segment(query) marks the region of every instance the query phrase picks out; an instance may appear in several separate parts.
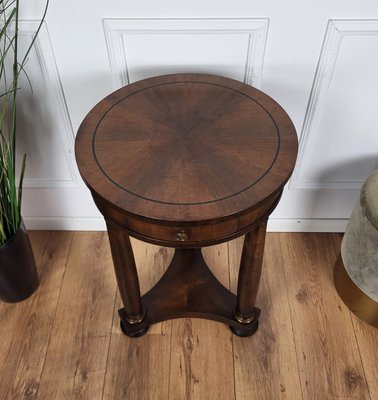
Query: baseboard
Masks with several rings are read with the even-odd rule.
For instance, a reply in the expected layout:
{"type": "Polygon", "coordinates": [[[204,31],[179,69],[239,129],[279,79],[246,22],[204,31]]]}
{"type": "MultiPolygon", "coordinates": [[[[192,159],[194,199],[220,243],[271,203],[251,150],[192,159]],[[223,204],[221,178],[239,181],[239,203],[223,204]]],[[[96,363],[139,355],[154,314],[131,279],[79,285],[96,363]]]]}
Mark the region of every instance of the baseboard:
{"type": "Polygon", "coordinates": [[[86,218],[72,217],[22,217],[28,230],[61,230],[84,231],[102,231],[106,230],[106,226],[103,217],[90,217],[86,218]]]}
{"type": "Polygon", "coordinates": [[[268,224],[268,231],[273,232],[345,232],[349,219],[288,219],[270,218],[268,224]]]}
{"type": "MultiPolygon", "coordinates": [[[[52,230],[95,231],[102,231],[106,229],[104,220],[100,217],[85,218],[71,217],[25,217],[24,220],[27,228],[31,230],[52,230]]],[[[273,218],[269,220],[268,227],[268,231],[273,232],[344,232],[348,223],[348,219],[285,219],[273,218]]]]}

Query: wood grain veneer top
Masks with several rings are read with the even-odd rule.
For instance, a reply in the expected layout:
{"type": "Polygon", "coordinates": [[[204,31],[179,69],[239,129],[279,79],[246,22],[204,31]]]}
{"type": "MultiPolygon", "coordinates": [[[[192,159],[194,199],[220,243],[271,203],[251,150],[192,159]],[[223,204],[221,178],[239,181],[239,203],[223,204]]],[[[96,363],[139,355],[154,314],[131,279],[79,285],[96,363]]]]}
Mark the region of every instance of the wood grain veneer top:
{"type": "Polygon", "coordinates": [[[127,213],[141,217],[167,221],[196,221],[220,219],[250,210],[281,189],[288,179],[293,169],[297,152],[297,137],[291,120],[279,104],[262,92],[241,82],[217,76],[196,74],[180,74],[150,78],[124,87],[108,96],[94,107],[85,118],[79,130],[76,141],[76,157],[81,174],[92,192],[106,202],[127,213]]]}

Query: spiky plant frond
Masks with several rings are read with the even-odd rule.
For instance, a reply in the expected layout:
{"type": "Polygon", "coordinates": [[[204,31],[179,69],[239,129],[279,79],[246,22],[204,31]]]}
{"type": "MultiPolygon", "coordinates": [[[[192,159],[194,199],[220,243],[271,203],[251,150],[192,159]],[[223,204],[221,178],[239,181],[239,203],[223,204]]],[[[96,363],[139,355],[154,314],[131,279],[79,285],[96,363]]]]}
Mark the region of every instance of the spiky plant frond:
{"type": "Polygon", "coordinates": [[[18,50],[19,30],[19,20],[20,0],[0,0],[0,246],[15,234],[19,227],[21,219],[22,186],[26,162],[26,154],[23,158],[19,173],[19,184],[17,188],[16,155],[17,109],[16,105],[19,92],[19,81],[21,73],[25,73],[25,66],[38,34],[41,28],[48,8],[49,0],[46,1],[46,6],[38,28],[24,54],[20,55],[18,50]]]}

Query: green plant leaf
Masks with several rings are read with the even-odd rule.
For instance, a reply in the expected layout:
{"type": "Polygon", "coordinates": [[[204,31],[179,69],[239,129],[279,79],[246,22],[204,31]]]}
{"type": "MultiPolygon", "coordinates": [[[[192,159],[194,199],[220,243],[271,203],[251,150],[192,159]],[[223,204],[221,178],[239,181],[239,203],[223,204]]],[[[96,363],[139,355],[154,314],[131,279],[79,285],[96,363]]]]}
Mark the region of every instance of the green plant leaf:
{"type": "Polygon", "coordinates": [[[20,56],[18,51],[19,19],[20,4],[19,0],[0,0],[0,246],[18,230],[21,219],[21,209],[24,177],[26,168],[26,154],[22,159],[18,189],[16,183],[16,144],[17,122],[17,97],[20,91],[19,82],[20,74],[24,73],[30,85],[29,78],[25,70],[28,59],[44,21],[50,0],[46,0],[44,12],[34,35],[24,54],[20,56]]]}

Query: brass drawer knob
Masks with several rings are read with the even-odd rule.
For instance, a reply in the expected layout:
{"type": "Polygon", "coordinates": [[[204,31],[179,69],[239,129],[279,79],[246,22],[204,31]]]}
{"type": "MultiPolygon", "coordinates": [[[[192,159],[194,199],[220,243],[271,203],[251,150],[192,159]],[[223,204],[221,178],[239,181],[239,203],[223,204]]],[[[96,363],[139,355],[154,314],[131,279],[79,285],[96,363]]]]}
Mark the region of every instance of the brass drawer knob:
{"type": "Polygon", "coordinates": [[[189,238],[188,237],[187,233],[184,232],[184,230],[180,230],[176,235],[176,240],[179,241],[185,241],[189,238]]]}

